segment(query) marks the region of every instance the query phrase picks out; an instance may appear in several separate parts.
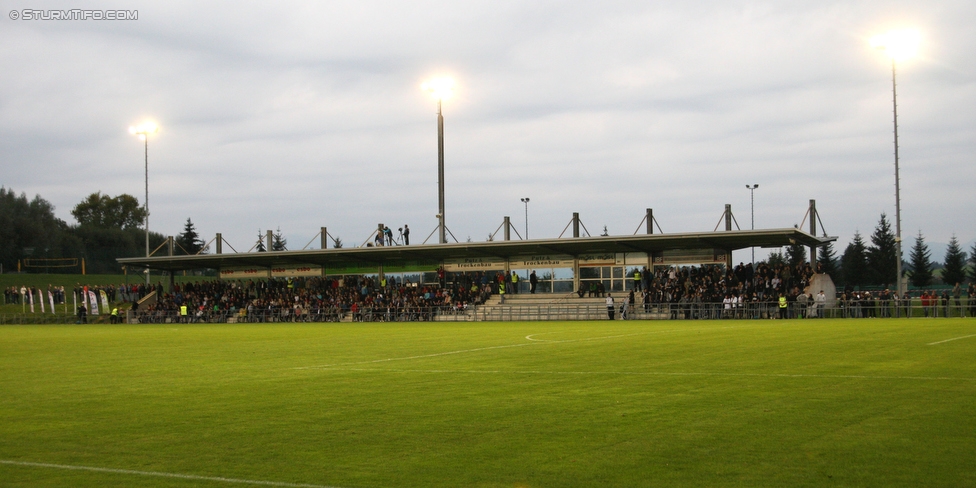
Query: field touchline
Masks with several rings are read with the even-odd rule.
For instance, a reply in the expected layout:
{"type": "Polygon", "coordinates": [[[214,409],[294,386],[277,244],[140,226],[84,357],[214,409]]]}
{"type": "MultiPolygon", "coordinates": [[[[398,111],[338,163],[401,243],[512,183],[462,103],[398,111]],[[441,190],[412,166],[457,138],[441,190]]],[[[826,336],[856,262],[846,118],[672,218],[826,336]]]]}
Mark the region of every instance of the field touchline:
{"type": "Polygon", "coordinates": [[[30,462],[6,460],[0,460],[0,464],[27,467],[47,468],[56,469],[133,475],[137,476],[160,477],[193,480],[210,481],[233,484],[238,484],[292,488],[338,488],[340,487],[322,485],[241,479],[172,473],[94,467],[30,462]]]}
{"type": "Polygon", "coordinates": [[[970,335],[959,337],[944,340],[927,344],[928,345],[935,345],[944,343],[957,340],[969,338],[974,337],[976,337],[976,334],[971,334],[973,335],[970,335]]]}

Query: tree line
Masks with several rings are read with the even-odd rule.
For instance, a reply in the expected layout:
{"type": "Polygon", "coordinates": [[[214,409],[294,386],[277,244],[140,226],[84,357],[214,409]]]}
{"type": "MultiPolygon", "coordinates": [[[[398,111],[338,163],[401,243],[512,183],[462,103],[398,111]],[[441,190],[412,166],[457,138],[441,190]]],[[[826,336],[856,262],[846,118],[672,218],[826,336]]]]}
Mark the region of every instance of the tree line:
{"type": "MultiPolygon", "coordinates": [[[[54,206],[37,194],[31,201],[23,192],[19,195],[12,189],[0,187],[0,262],[3,272],[22,271],[27,272],[79,272],[83,258],[87,274],[114,274],[123,272],[116,258],[145,256],[145,210],[134,196],[123,194],[114,197],[97,192],[87,196],[70,211],[78,224],[70,224],[54,216],[54,206]]],[[[197,254],[204,246],[188,217],[184,230],[176,240],[175,253],[180,254],[197,254]]],[[[149,232],[150,252],[164,243],[166,238],[161,233],[149,232]]]]}
{"type": "MultiPolygon", "coordinates": [[[[873,286],[885,286],[896,287],[897,263],[897,241],[886,215],[882,213],[878,223],[870,237],[870,243],[866,242],[859,232],[855,232],[855,236],[838,259],[831,244],[820,248],[820,261],[824,272],[829,273],[836,284],[850,287],[873,286]]],[[[942,263],[932,262],[930,251],[920,230],[910,251],[903,244],[903,272],[912,287],[924,288],[942,283],[950,286],[968,281],[976,283],[976,242],[968,254],[962,248],[954,234],[951,239],[942,263]],[[941,269],[941,278],[937,281],[935,271],[941,269]],[[904,260],[907,251],[909,261],[904,260]]],[[[805,259],[805,249],[801,246],[787,248],[785,260],[805,259]]]]}

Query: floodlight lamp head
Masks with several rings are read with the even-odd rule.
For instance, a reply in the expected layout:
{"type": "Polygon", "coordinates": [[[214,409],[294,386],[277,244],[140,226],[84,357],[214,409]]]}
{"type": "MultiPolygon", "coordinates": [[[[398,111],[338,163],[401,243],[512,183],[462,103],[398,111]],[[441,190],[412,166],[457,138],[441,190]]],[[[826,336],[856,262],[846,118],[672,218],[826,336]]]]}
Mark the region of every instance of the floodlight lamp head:
{"type": "Polygon", "coordinates": [[[449,98],[453,95],[455,84],[453,78],[443,77],[441,78],[435,78],[423,83],[421,87],[424,91],[430,93],[432,97],[438,100],[445,100],[449,98]]]}
{"type": "Polygon", "coordinates": [[[129,131],[131,134],[139,136],[140,140],[144,140],[149,134],[153,134],[158,132],[158,127],[155,123],[147,121],[137,126],[130,126],[129,131]]]}
{"type": "Polygon", "coordinates": [[[899,62],[911,58],[917,53],[919,46],[921,37],[918,31],[913,29],[904,29],[902,30],[895,30],[874,36],[870,40],[870,44],[877,49],[882,50],[895,62],[899,62]]]}

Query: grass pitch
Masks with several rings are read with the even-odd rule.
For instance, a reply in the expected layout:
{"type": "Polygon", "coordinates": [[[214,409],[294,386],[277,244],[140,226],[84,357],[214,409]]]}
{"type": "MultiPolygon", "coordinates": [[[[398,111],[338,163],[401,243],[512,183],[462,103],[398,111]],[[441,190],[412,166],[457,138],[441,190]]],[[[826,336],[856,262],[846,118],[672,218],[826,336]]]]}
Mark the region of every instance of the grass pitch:
{"type": "Polygon", "coordinates": [[[372,487],[751,486],[976,486],[976,319],[864,320],[331,324],[48,326],[7,326],[0,328],[0,486],[290,486],[358,488],[372,487]]]}

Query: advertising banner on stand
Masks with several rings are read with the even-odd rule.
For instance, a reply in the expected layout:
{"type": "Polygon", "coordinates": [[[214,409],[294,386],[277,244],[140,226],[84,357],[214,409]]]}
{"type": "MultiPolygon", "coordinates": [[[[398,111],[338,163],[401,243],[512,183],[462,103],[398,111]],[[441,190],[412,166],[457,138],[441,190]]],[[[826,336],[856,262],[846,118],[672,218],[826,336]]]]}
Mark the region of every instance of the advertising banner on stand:
{"type": "Polygon", "coordinates": [[[102,290],[100,290],[100,294],[102,306],[103,308],[102,312],[106,314],[110,313],[110,307],[106,291],[102,290]]]}
{"type": "Polygon", "coordinates": [[[90,305],[89,310],[89,314],[94,316],[99,314],[98,300],[94,291],[88,290],[88,296],[90,305]]]}

